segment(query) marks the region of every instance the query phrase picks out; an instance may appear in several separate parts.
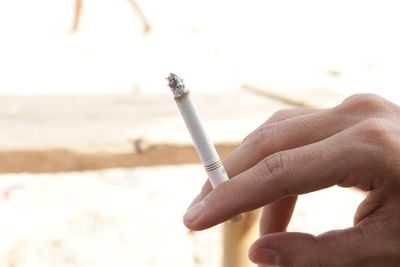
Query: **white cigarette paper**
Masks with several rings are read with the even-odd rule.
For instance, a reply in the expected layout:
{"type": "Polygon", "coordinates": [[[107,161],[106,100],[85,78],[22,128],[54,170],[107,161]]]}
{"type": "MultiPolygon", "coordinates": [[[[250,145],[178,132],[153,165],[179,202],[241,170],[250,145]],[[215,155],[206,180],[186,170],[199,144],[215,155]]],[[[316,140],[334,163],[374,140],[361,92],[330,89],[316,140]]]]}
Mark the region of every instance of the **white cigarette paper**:
{"type": "MultiPolygon", "coordinates": [[[[215,188],[222,183],[228,181],[229,178],[226,172],[214,146],[207,134],[201,121],[197,110],[189,91],[185,86],[182,79],[176,75],[171,73],[167,78],[170,87],[172,91],[177,105],[194,143],[197,152],[207,173],[210,182],[213,188],[215,188]]],[[[243,217],[243,213],[229,220],[231,222],[240,221],[243,217]]]]}

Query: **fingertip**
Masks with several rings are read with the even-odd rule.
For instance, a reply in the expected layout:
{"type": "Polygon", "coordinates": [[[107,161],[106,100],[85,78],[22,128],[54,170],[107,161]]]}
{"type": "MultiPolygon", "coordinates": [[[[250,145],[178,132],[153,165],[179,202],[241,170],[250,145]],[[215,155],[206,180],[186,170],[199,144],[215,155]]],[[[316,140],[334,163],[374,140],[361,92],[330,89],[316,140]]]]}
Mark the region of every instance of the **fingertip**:
{"type": "Polygon", "coordinates": [[[186,227],[187,228],[192,231],[200,231],[206,229],[201,227],[195,222],[191,222],[186,220],[184,216],[183,219],[183,223],[186,227]]]}
{"type": "Polygon", "coordinates": [[[183,222],[185,225],[187,227],[192,230],[201,230],[200,226],[199,221],[205,209],[205,205],[204,201],[201,201],[199,202],[188,209],[183,218],[183,222]]]}
{"type": "Polygon", "coordinates": [[[282,233],[274,233],[263,236],[254,242],[250,248],[248,253],[250,260],[257,264],[271,265],[275,266],[275,265],[291,263],[297,260],[301,257],[306,258],[304,255],[311,256],[315,250],[315,237],[309,234],[292,232],[290,233],[280,232],[282,233]]]}
{"type": "Polygon", "coordinates": [[[256,244],[258,244],[258,241],[259,239],[255,241],[250,247],[248,252],[248,256],[251,260],[252,258],[252,257],[255,252],[260,246],[256,244]]]}
{"type": "Polygon", "coordinates": [[[207,180],[204,184],[199,194],[194,198],[190,204],[187,209],[188,210],[195,205],[205,197],[209,194],[208,193],[212,191],[213,189],[209,180],[207,178],[207,180]]]}
{"type": "MultiPolygon", "coordinates": [[[[261,249],[262,249],[267,246],[269,242],[268,241],[274,234],[269,234],[271,235],[268,235],[261,237],[254,242],[250,247],[248,253],[248,255],[249,259],[255,263],[257,263],[255,260],[254,260],[256,256],[255,254],[261,249]],[[267,240],[267,243],[266,241],[267,240]]],[[[260,263],[258,263],[258,264],[262,264],[260,263]]]]}
{"type": "Polygon", "coordinates": [[[281,257],[278,251],[268,248],[259,248],[252,253],[250,257],[250,260],[257,264],[268,264],[277,265],[281,263],[281,257]]]}

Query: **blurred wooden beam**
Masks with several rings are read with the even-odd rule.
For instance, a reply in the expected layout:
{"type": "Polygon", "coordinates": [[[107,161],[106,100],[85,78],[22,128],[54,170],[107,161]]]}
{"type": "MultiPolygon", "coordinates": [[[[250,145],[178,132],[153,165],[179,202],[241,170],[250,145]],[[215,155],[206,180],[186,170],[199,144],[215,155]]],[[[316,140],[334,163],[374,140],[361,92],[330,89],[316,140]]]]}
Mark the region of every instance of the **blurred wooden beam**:
{"type": "Polygon", "coordinates": [[[258,210],[246,213],[246,217],[241,221],[236,223],[224,223],[224,235],[223,242],[224,248],[223,263],[223,267],[254,267],[255,265],[249,260],[248,255],[248,250],[250,246],[258,237],[258,222],[260,213],[261,212],[258,210]]]}
{"type": "Polygon", "coordinates": [[[81,14],[83,1],[81,0],[76,0],[75,3],[75,7],[74,16],[73,25],[71,31],[74,32],[78,31],[79,27],[81,14]]]}
{"type": "MultiPolygon", "coordinates": [[[[128,0],[129,3],[133,8],[136,13],[139,17],[143,25],[143,31],[146,35],[147,34],[151,31],[151,26],[149,21],[142,10],[138,3],[134,0],[128,0]]],[[[82,12],[83,0],[76,0],[75,3],[75,7],[73,23],[71,31],[73,32],[77,32],[79,28],[81,17],[82,12]]]]}
{"type": "Polygon", "coordinates": [[[143,31],[146,35],[147,34],[151,31],[151,26],[149,21],[145,15],[141,8],[137,2],[138,1],[132,0],[128,0],[128,1],[135,11],[139,17],[142,22],[143,26],[143,31]]]}

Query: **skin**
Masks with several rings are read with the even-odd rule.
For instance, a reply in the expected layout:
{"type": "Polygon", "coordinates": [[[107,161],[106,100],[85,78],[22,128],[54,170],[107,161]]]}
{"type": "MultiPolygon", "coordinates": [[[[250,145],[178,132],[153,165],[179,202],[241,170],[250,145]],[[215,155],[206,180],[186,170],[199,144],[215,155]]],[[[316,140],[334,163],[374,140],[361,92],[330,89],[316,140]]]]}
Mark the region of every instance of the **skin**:
{"type": "Polygon", "coordinates": [[[329,266],[400,266],[400,107],[376,95],[364,94],[352,96],[336,107],[329,109],[313,109],[301,108],[279,111],[246,138],[238,148],[225,160],[224,165],[231,179],[213,190],[207,181],[203,187],[201,192],[192,203],[184,217],[184,225],[193,230],[201,230],[211,227],[227,220],[240,213],[264,207],[260,222],[260,238],[250,247],[249,258],[260,266],[291,266],[296,267],[329,266]],[[354,226],[346,229],[330,231],[317,236],[304,233],[285,232],[296,203],[297,196],[333,186],[355,187],[368,192],[365,199],[358,208],[354,217],[354,226]]]}

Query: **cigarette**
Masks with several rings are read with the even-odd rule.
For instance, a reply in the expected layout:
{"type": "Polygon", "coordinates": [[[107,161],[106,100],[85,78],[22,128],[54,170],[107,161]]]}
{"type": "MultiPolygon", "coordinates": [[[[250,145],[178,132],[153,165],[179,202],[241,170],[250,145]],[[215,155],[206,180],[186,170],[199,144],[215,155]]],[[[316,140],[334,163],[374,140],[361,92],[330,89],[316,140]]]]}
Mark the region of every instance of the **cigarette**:
{"type": "MultiPolygon", "coordinates": [[[[171,73],[167,78],[169,87],[171,88],[176,103],[180,111],[182,117],[191,136],[198,154],[207,173],[210,182],[213,188],[215,188],[221,184],[229,180],[228,176],[213,144],[208,136],[200,119],[199,114],[189,91],[185,86],[183,80],[175,74],[171,73]]],[[[228,221],[233,222],[240,221],[245,215],[240,214],[228,221]]]]}

